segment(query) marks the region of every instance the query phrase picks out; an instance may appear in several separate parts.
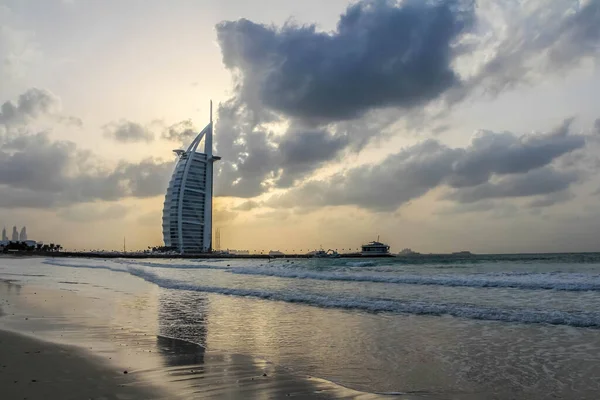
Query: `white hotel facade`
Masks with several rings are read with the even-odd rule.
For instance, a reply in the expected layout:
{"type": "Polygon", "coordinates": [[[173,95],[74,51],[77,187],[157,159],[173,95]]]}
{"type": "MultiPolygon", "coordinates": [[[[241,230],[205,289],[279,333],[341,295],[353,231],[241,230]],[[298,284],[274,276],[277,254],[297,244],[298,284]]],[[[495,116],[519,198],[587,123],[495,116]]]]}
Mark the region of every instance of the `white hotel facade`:
{"type": "Polygon", "coordinates": [[[212,211],[213,189],[213,163],[221,158],[213,155],[213,135],[212,104],[210,122],[198,135],[186,150],[174,150],[179,158],[169,184],[165,199],[163,211],[163,239],[166,246],[176,248],[181,254],[188,253],[204,253],[212,251],[212,211]],[[197,148],[204,137],[204,152],[197,152],[197,148]]]}

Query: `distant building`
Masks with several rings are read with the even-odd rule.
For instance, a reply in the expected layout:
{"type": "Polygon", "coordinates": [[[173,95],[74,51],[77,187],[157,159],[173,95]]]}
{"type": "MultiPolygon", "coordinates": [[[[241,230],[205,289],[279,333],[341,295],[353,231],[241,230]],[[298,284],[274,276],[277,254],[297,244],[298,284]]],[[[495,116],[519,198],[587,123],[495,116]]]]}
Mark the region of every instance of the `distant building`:
{"type": "Polygon", "coordinates": [[[2,231],[2,236],[1,241],[4,242],[8,241],[8,237],[6,231],[6,227],[4,227],[2,231]]]}
{"type": "Polygon", "coordinates": [[[20,232],[19,239],[22,243],[23,242],[27,241],[27,236],[26,227],[24,226],[20,232]]]}
{"type": "Polygon", "coordinates": [[[198,135],[186,150],[174,150],[179,158],[168,187],[164,202],[162,226],[163,230],[163,238],[165,246],[174,248],[181,253],[192,253],[211,252],[213,247],[212,238],[213,163],[221,158],[213,156],[212,141],[213,137],[212,104],[210,122],[198,135]],[[204,137],[204,153],[196,152],[200,142],[204,137]]]}
{"type": "Polygon", "coordinates": [[[21,242],[25,243],[24,244],[31,248],[33,248],[37,246],[38,242],[37,242],[34,240],[27,240],[27,239],[21,242]]]}
{"type": "Polygon", "coordinates": [[[403,256],[416,255],[420,255],[420,253],[416,252],[409,248],[406,248],[397,254],[403,256]]]}
{"type": "Polygon", "coordinates": [[[12,235],[12,241],[16,242],[19,241],[19,236],[16,225],[15,227],[14,225],[12,235]]]}

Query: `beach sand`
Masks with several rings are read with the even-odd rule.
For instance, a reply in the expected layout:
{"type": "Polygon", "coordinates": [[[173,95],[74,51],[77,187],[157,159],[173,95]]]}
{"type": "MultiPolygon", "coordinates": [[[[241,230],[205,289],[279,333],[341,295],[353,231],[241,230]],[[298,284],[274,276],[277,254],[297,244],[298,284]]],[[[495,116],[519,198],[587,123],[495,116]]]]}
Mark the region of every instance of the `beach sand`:
{"type": "Polygon", "coordinates": [[[53,344],[7,331],[0,331],[0,397],[5,400],[22,399],[34,400],[39,399],[163,399],[171,398],[159,388],[142,387],[136,384],[136,378],[131,374],[126,374],[99,358],[87,353],[76,347],[53,344]]]}

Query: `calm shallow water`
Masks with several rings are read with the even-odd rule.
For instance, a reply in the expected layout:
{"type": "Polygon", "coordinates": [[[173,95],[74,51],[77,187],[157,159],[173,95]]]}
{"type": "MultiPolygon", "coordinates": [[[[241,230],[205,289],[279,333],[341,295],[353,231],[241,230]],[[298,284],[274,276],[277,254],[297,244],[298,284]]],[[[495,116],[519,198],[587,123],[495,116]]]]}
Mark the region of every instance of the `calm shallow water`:
{"type": "Polygon", "coordinates": [[[410,259],[350,260],[202,260],[0,259],[0,277],[72,292],[87,301],[84,313],[113,321],[117,326],[137,327],[164,336],[200,344],[208,350],[252,356],[294,372],[330,380],[355,389],[370,392],[406,392],[450,398],[597,398],[600,382],[600,255],[574,255],[485,256],[463,259],[436,257],[410,259]]]}

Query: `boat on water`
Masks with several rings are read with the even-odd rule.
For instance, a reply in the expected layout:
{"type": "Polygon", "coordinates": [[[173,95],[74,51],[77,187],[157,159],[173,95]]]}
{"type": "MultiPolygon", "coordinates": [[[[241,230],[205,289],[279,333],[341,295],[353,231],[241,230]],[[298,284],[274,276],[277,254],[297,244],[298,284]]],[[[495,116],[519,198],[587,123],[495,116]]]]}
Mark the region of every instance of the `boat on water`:
{"type": "Polygon", "coordinates": [[[386,244],[379,242],[379,237],[377,241],[373,241],[366,244],[362,245],[361,254],[363,256],[373,257],[380,256],[390,256],[390,246],[386,244]]]}
{"type": "Polygon", "coordinates": [[[472,256],[473,254],[469,251],[460,251],[458,252],[453,252],[452,255],[455,256],[472,256]]]}
{"type": "Polygon", "coordinates": [[[337,251],[330,249],[329,250],[325,251],[321,249],[312,253],[312,257],[317,258],[338,258],[341,256],[340,255],[337,251]]]}
{"type": "Polygon", "coordinates": [[[414,256],[421,255],[421,253],[413,251],[413,250],[409,248],[406,248],[397,254],[397,256],[414,256]]]}

